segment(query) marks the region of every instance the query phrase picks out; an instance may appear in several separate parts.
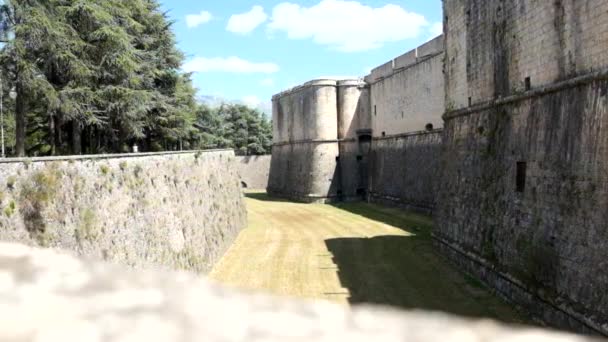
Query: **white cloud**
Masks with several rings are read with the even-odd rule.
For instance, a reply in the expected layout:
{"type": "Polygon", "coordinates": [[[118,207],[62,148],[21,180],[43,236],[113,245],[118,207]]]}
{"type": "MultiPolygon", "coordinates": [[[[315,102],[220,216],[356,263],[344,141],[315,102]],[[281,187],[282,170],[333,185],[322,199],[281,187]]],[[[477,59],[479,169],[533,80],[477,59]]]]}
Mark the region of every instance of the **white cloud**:
{"type": "Polygon", "coordinates": [[[374,8],[362,4],[356,1],[334,0],[323,0],[319,3],[311,7],[302,7],[297,4],[286,2],[281,3],[274,7],[271,20],[268,26],[271,35],[275,31],[285,31],[289,39],[311,39],[315,42],[345,52],[363,51],[382,47],[384,43],[398,41],[418,37],[426,26],[430,25],[422,15],[407,11],[400,6],[389,4],[382,7],[374,8]]]}
{"type": "Polygon", "coordinates": [[[247,34],[252,32],[256,28],[267,20],[268,17],[264,10],[261,6],[256,5],[252,7],[250,11],[245,13],[233,15],[230,17],[226,28],[228,31],[240,34],[247,34]]]}
{"type": "Polygon", "coordinates": [[[219,57],[213,58],[197,57],[185,63],[182,68],[186,72],[218,72],[241,73],[274,73],[279,71],[280,69],[277,64],[268,62],[262,63],[256,63],[241,59],[241,58],[232,56],[227,58],[219,57]]]}
{"type": "Polygon", "coordinates": [[[251,96],[246,96],[241,99],[241,102],[245,105],[251,108],[256,109],[257,109],[262,102],[258,97],[254,95],[249,95],[251,96]]]}
{"type": "Polygon", "coordinates": [[[213,17],[211,13],[206,11],[202,11],[198,14],[191,14],[186,16],[186,23],[189,28],[193,28],[206,23],[212,20],[213,17]]]}
{"type": "Polygon", "coordinates": [[[441,22],[435,22],[431,27],[429,31],[433,37],[433,38],[443,34],[443,23],[441,22]]]}
{"type": "Polygon", "coordinates": [[[260,85],[267,87],[270,87],[274,85],[274,80],[271,78],[267,78],[260,81],[260,85]]]}

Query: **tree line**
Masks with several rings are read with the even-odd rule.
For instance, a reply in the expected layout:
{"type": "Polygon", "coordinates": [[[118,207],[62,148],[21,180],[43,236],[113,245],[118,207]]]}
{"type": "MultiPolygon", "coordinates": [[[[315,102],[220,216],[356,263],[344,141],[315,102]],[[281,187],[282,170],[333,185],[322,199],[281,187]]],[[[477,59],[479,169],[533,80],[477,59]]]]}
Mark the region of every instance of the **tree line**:
{"type": "Polygon", "coordinates": [[[270,152],[271,124],[262,113],[241,105],[227,104],[213,109],[197,103],[191,75],[179,71],[185,55],[177,48],[171,21],[156,0],[5,0],[0,7],[0,33],[3,43],[0,50],[0,70],[6,146],[9,155],[22,156],[111,153],[127,152],[135,144],[142,151],[154,151],[207,148],[234,148],[238,154],[262,154],[270,152]]]}

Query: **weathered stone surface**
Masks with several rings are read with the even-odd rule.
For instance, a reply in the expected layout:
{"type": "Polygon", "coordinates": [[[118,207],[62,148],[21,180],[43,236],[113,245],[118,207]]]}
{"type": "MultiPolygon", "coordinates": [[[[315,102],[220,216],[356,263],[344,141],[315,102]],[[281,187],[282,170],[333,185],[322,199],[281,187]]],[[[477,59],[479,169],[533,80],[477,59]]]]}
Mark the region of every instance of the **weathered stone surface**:
{"type": "Polygon", "coordinates": [[[504,296],[526,308],[534,316],[559,327],[608,334],[608,202],[608,56],[605,52],[608,41],[608,2],[602,0],[508,1],[445,0],[446,34],[446,100],[448,104],[445,128],[436,235],[447,252],[456,262],[494,287],[504,296]]]}
{"type": "Polygon", "coordinates": [[[133,271],[111,264],[85,262],[68,255],[49,250],[34,249],[18,244],[0,243],[0,340],[14,342],[37,341],[89,341],[93,342],[134,341],[423,341],[491,341],[575,342],[591,340],[584,337],[526,328],[503,326],[490,321],[471,321],[437,313],[417,312],[399,312],[373,307],[349,309],[327,303],[300,302],[280,299],[258,294],[238,292],[210,284],[194,274],[148,270],[133,271]]]}
{"type": "Polygon", "coordinates": [[[155,266],[188,269],[206,273],[220,257],[246,223],[246,214],[233,151],[209,151],[202,152],[45,158],[17,161],[6,160],[0,163],[0,239],[5,240],[72,250],[79,254],[134,266],[155,266]]]}
{"type": "Polygon", "coordinates": [[[371,97],[372,127],[374,137],[380,137],[420,131],[424,131],[429,123],[436,129],[443,127],[443,121],[441,117],[445,110],[444,101],[445,100],[443,66],[443,55],[440,51],[428,58],[415,63],[404,68],[393,71],[382,79],[371,83],[370,88],[371,97]]]}
{"type": "Polygon", "coordinates": [[[331,80],[314,80],[288,91],[273,96],[273,149],[268,188],[268,192],[274,195],[309,202],[324,202],[336,200],[340,195],[340,182],[338,166],[339,148],[338,135],[353,134],[357,128],[350,125],[359,112],[364,113],[363,107],[358,104],[362,92],[358,87],[360,83],[356,80],[341,81],[331,80]],[[341,89],[345,93],[340,95],[341,89]]]}
{"type": "Polygon", "coordinates": [[[435,207],[437,190],[440,182],[441,168],[440,160],[441,156],[442,136],[441,129],[436,131],[374,139],[370,160],[369,197],[372,201],[394,205],[402,206],[408,209],[428,213],[432,213],[435,207]]]}
{"type": "Polygon", "coordinates": [[[240,177],[242,186],[248,189],[263,190],[267,189],[269,176],[271,159],[271,155],[264,155],[262,156],[238,156],[236,157],[238,169],[238,173],[240,177]]]}

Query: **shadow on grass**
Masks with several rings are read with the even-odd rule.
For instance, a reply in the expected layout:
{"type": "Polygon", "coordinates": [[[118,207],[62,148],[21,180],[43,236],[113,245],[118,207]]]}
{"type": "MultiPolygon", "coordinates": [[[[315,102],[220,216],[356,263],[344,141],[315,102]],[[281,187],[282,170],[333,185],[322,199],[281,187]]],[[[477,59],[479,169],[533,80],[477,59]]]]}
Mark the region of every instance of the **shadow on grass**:
{"type": "Polygon", "coordinates": [[[335,204],[337,208],[411,232],[412,236],[381,236],[370,238],[338,238],[325,240],[325,244],[333,256],[333,262],[338,268],[338,275],[343,288],[347,288],[350,294],[349,301],[353,304],[380,304],[406,309],[416,309],[438,311],[474,318],[490,318],[509,323],[529,323],[530,321],[501,299],[494,295],[476,280],[465,275],[456,269],[434,250],[430,233],[432,222],[430,218],[423,215],[413,214],[397,209],[362,203],[335,204]]]}
{"type": "Polygon", "coordinates": [[[262,191],[247,191],[244,193],[245,197],[256,200],[260,201],[269,202],[290,202],[289,200],[281,198],[275,197],[273,197],[262,191]]]}

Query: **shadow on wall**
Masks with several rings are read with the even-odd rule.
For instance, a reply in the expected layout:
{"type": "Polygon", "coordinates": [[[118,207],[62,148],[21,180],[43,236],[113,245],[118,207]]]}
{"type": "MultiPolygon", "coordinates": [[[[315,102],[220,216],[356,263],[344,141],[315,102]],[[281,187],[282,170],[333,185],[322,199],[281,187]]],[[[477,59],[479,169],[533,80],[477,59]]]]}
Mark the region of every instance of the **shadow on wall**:
{"type": "Polygon", "coordinates": [[[290,202],[289,200],[268,195],[266,192],[258,191],[246,191],[244,195],[248,198],[260,201],[267,202],[290,202]]]}
{"type": "Polygon", "coordinates": [[[528,321],[472,278],[466,276],[447,263],[445,259],[434,251],[430,234],[432,224],[430,219],[420,215],[414,215],[391,208],[385,208],[358,203],[335,205],[337,207],[355,214],[399,228],[412,234],[411,236],[379,236],[371,238],[339,238],[325,240],[326,246],[333,256],[333,261],[338,267],[338,276],[343,287],[348,289],[350,295],[349,302],[353,304],[380,304],[406,309],[416,309],[445,312],[462,316],[480,318],[490,318],[509,323],[524,323],[528,321]]]}

